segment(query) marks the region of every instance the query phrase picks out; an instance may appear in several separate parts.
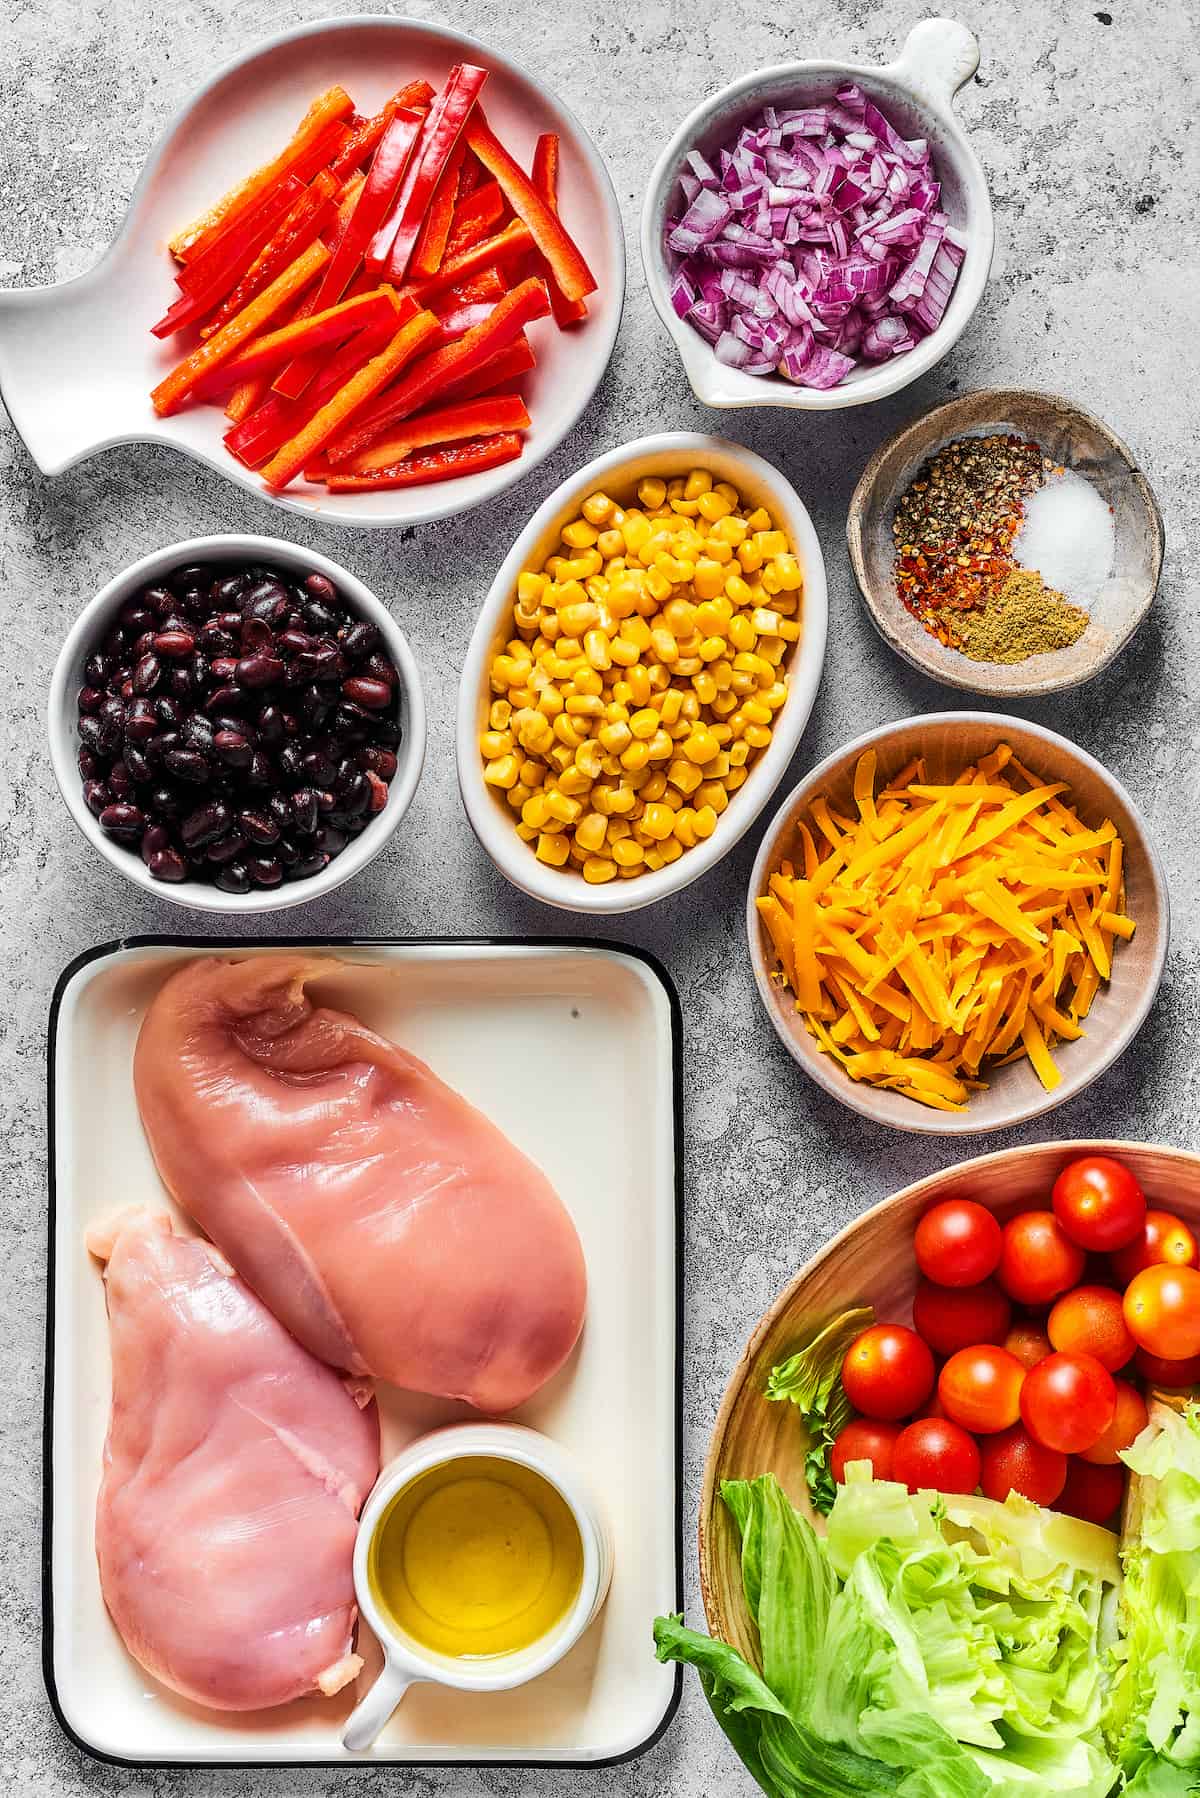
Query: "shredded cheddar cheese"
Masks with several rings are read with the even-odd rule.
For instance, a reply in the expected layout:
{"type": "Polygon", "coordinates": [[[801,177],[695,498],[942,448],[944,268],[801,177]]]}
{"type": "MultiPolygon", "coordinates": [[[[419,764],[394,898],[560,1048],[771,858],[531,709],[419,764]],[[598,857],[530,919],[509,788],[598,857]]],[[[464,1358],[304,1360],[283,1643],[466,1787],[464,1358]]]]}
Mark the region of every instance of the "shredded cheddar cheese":
{"type": "Polygon", "coordinates": [[[799,867],[785,860],[757,904],[779,960],[775,977],[789,988],[822,1052],[837,1058],[851,1078],[894,1090],[938,1110],[963,1111],[972,1091],[984,1087],[981,1068],[1027,1058],[1047,1091],[1062,1079],[1051,1052],[1057,1042],[1077,1039],[1102,980],[1109,980],[1115,942],[1131,938],[1136,924],[1125,912],[1122,841],[1111,821],[1089,830],[1064,800],[1064,783],[1042,783],[1002,744],[948,785],[931,784],[919,759],[878,790],[875,751],[866,751],[854,769],[852,818],[819,796],[797,829],[799,867]]]}

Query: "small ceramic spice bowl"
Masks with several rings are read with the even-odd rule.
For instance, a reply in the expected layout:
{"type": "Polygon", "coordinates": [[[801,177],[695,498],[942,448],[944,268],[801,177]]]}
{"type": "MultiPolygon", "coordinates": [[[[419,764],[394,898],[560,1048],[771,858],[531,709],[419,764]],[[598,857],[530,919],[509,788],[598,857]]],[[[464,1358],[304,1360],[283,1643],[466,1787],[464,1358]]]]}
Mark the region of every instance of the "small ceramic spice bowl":
{"type": "Polygon", "coordinates": [[[1062,398],[1032,391],[988,389],[961,396],[904,428],[872,455],[850,501],[847,531],[850,560],[870,617],[886,642],[912,665],[951,687],[1007,698],[1035,697],[1075,686],[1096,676],[1123,648],[1148,612],[1158,586],[1164,550],[1164,530],[1157,502],[1130,449],[1101,421],[1062,398]],[[893,523],[897,504],[925,463],[955,439],[1012,433],[1038,444],[1048,461],[1086,478],[1112,512],[1115,542],[1111,571],[1090,604],[1088,628],[1068,646],[1009,663],[977,661],[939,641],[903,603],[895,582],[893,523]]]}

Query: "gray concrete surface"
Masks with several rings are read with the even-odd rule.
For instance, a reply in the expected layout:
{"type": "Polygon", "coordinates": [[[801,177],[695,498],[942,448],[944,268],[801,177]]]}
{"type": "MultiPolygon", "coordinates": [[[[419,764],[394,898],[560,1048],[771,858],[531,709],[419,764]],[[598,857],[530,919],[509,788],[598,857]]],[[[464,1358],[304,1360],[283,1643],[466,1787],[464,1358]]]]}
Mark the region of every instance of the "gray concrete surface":
{"type": "MultiPolygon", "coordinates": [[[[560,451],[486,513],[396,537],[303,525],[164,450],[120,449],[49,483],[38,475],[6,420],[0,432],[3,705],[0,714],[0,846],[6,981],[0,1017],[0,1133],[6,1146],[0,1236],[0,1358],[6,1392],[0,1462],[0,1789],[9,1794],[297,1794],[362,1792],[681,1795],[750,1791],[691,1681],[669,1735],[640,1762],[600,1773],[151,1773],[104,1769],[81,1756],[59,1733],[41,1687],[39,1553],[45,1166],[43,1049],[49,993],[62,966],[82,948],[127,932],[188,929],[188,915],[137,893],[99,863],[69,823],[48,769],[42,711],[53,657],[76,610],[113,571],[167,540],[231,528],[298,538],[342,560],[393,602],[421,661],[431,712],[430,754],[422,787],[401,838],[369,872],[326,902],[283,916],[286,933],[558,933],[574,921],[525,900],[496,875],[466,826],[454,780],[451,730],[458,668],[475,610],[501,556],[534,506],[583,459],[663,424],[702,430],[718,422],[695,403],[646,296],[635,245],[642,186],[665,133],[696,99],[748,67],[815,54],[885,61],[922,10],[910,0],[793,0],[782,10],[733,0],[722,6],[475,0],[445,9],[418,0],[412,9],[462,27],[524,59],[579,112],[609,162],[624,211],[630,251],[629,299],[615,355],[597,399],[560,451]]],[[[829,564],[832,627],[824,683],[791,777],[863,727],[949,702],[948,694],[899,663],[872,632],[851,583],[842,534],[847,500],[866,457],[888,432],[958,390],[1022,382],[1073,395],[1131,441],[1161,499],[1170,545],[1158,605],[1128,651],[1091,687],[1028,710],[1111,765],[1144,808],[1170,873],[1176,927],[1168,971],[1153,1017],[1123,1061],[1089,1092],[1024,1134],[1027,1141],[1104,1132],[1197,1147],[1200,1067],[1196,741],[1200,726],[1200,525],[1195,444],[1200,433],[1200,250],[1195,233],[1200,137],[1194,114],[1200,65],[1193,0],[967,0],[960,13],[982,37],[984,64],[960,105],[992,184],[1001,246],[993,280],[968,336],[934,373],[887,404],[834,415],[723,414],[722,427],[787,470],[814,515],[829,564]]],[[[757,830],[714,873],[679,897],[618,924],[612,934],[656,950],[674,975],[684,1002],[687,1160],[686,1529],[689,1614],[697,1616],[692,1549],[697,1477],[726,1374],[751,1326],[785,1277],[836,1227],[906,1180],[1017,1136],[960,1144],[881,1134],[809,1085],[768,1035],[749,981],[740,916],[757,830]]],[[[116,230],[145,152],[164,122],[218,63],[289,21],[333,10],[328,0],[146,0],[4,0],[0,7],[0,285],[62,279],[92,266],[116,230]]]]}

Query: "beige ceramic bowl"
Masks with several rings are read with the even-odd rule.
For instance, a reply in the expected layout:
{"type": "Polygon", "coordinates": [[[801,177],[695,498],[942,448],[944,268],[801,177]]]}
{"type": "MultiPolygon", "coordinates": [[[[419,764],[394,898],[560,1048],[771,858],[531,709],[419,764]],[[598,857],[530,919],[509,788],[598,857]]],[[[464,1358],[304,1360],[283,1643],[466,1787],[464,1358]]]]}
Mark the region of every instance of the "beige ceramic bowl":
{"type": "Polygon", "coordinates": [[[873,1121],[907,1131],[945,1136],[985,1133],[1029,1121],[1075,1096],[1107,1069],[1132,1041],[1150,1009],[1162,975],[1169,935],[1169,896],[1158,856],[1129,794],[1108,771],[1082,749],[1038,725],[1000,714],[960,711],[915,717],[876,729],[845,746],[812,771],[786,799],[765,833],[752,871],[747,904],[747,926],[751,959],[758,991],[776,1034],[799,1065],[835,1098],[873,1121]],[[947,782],[1002,740],[1010,744],[1021,761],[1049,781],[1065,781],[1072,791],[1064,797],[1093,829],[1111,818],[1124,842],[1127,909],[1138,923],[1134,939],[1119,945],[1113,960],[1113,979],[1096,995],[1082,1039],[1059,1045],[1053,1053],[1063,1077],[1055,1091],[1046,1092],[1026,1059],[991,1071],[987,1089],[973,1095],[962,1113],[938,1112],[902,1095],[852,1080],[839,1064],[818,1050],[788,990],[772,979],[773,949],[754,903],[783,859],[796,856],[796,824],[807,815],[813,799],[824,793],[835,808],[853,812],[852,786],[854,766],[865,749],[876,749],[881,784],[920,754],[926,758],[931,783],[947,782]]]}
{"type": "Polygon", "coordinates": [[[1122,649],[1144,618],[1155,596],[1163,560],[1164,532],[1158,505],[1130,450],[1100,420],[1058,397],[1025,390],[984,390],[963,396],[914,421],[878,449],[866,466],[850,503],[847,532],[851,563],[871,620],[888,644],[915,667],[948,685],[997,697],[1037,696],[1078,685],[1099,673],[1122,649]],[[1113,572],[1091,606],[1089,627],[1073,645],[1012,664],[979,663],[937,641],[904,605],[894,582],[892,521],[897,502],[923,464],[954,438],[1009,431],[1037,442],[1052,460],[1081,474],[1095,486],[1113,511],[1116,541],[1113,572]]]}
{"type": "Polygon", "coordinates": [[[1004,1216],[1031,1204],[1044,1206],[1056,1175],[1070,1158],[1090,1152],[1110,1153],[1129,1165],[1152,1204],[1165,1206],[1200,1227],[1200,1156],[1171,1148],[1116,1142],[1080,1141],[1011,1149],[970,1160],[911,1185],[848,1226],[803,1267],[759,1322],[730,1378],[715,1424],[703,1478],[699,1530],[701,1591],[711,1634],[734,1645],[756,1665],[757,1646],[743,1596],[736,1529],[720,1498],[721,1481],[774,1472],[793,1504],[808,1512],[804,1470],[807,1436],[793,1404],[768,1402],[763,1395],[769,1371],[839,1313],[858,1302],[872,1305],[882,1321],[908,1322],[917,1272],[911,1243],[916,1222],[931,1204],[956,1196],[970,1197],[1004,1216]]]}

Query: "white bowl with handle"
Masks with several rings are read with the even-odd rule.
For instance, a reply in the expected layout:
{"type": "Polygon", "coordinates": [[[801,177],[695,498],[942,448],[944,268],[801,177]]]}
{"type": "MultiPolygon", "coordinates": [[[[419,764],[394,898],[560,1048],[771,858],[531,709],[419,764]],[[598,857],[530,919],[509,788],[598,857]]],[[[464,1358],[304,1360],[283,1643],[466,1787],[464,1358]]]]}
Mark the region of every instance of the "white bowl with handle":
{"type": "Polygon", "coordinates": [[[868,403],[899,391],[933,367],[958,340],[979,304],[989,275],[995,247],[994,220],[984,171],[954,113],[954,97],[978,69],[980,44],[966,26],[946,18],[930,18],[912,28],[896,61],[879,67],[818,59],[777,65],[747,73],[695,108],[684,120],[661,155],[650,178],[641,221],[642,258],[652,301],[673,341],[697,399],[714,408],[773,407],[825,412],[868,403]],[[811,105],[832,99],[839,85],[857,82],[905,136],[928,139],[936,177],[942,184],[941,204],[952,224],[966,234],[967,248],[947,311],[937,328],[912,350],[879,365],[860,363],[841,384],[825,391],[803,387],[776,374],[752,375],[719,362],[709,343],[675,311],[671,302],[672,257],[666,246],[666,219],[685,208],[678,180],[689,149],[711,156],[767,105],[811,105]]]}

